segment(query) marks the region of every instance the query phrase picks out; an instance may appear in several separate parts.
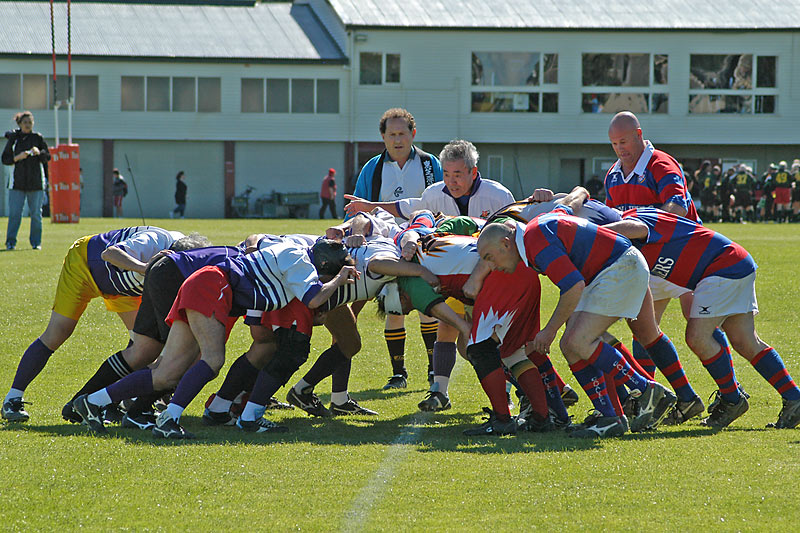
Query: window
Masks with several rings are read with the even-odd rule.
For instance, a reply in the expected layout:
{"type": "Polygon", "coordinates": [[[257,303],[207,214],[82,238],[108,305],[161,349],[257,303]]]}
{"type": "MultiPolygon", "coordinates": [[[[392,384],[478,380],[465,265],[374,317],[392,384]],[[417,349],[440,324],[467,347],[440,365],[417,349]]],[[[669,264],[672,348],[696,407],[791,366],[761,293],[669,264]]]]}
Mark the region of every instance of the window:
{"type": "Polygon", "coordinates": [[[558,54],[542,54],[538,52],[472,52],[471,71],[471,112],[558,112],[558,92],[543,93],[539,91],[549,85],[551,90],[556,89],[555,85],[558,81],[558,54]]]}
{"type": "Polygon", "coordinates": [[[690,58],[689,101],[689,113],[694,114],[726,113],[757,114],[772,114],[776,112],[777,98],[776,86],[777,60],[776,56],[755,56],[751,54],[692,54],[690,58]]]}
{"type": "Polygon", "coordinates": [[[630,111],[636,113],[667,113],[669,100],[666,84],[668,83],[668,56],[664,54],[624,53],[583,53],[582,58],[582,109],[584,113],[616,113],[622,111],[630,111]]]}
{"type": "Polygon", "coordinates": [[[0,108],[15,109],[22,107],[20,104],[20,94],[21,87],[19,74],[0,74],[0,108]]]}
{"type": "Polygon", "coordinates": [[[174,77],[172,80],[172,111],[181,112],[194,112],[196,109],[196,103],[195,88],[196,82],[194,77],[174,77]]]}
{"type": "Polygon", "coordinates": [[[22,89],[23,103],[22,107],[26,109],[47,109],[48,77],[43,74],[23,74],[22,79],[23,84],[22,89]]]}
{"type": "Polygon", "coordinates": [[[98,76],[82,76],[75,76],[74,110],[98,110],[98,100],[99,96],[98,85],[98,76]]]}
{"type": "Polygon", "coordinates": [[[50,92],[49,99],[49,108],[54,108],[55,102],[57,100],[61,102],[61,107],[66,109],[66,102],[68,98],[68,85],[69,81],[67,75],[61,75],[56,77],[55,92],[53,88],[53,79],[52,75],[47,75],[47,88],[50,92]]]}
{"type": "Polygon", "coordinates": [[[267,112],[289,113],[289,79],[266,79],[267,93],[267,112]]]}
{"type": "Polygon", "coordinates": [[[261,113],[265,111],[264,79],[241,78],[241,111],[244,113],[261,113]]]}
{"type": "Polygon", "coordinates": [[[146,82],[146,95],[147,111],[170,111],[170,77],[147,77],[146,82]]]}
{"type": "Polygon", "coordinates": [[[314,94],[314,79],[291,79],[291,113],[313,113],[315,101],[314,94]]]}
{"type": "Polygon", "coordinates": [[[197,89],[198,93],[197,104],[197,110],[200,112],[221,112],[221,79],[217,77],[201,77],[197,79],[197,89]]]}
{"type": "Polygon", "coordinates": [[[359,83],[362,85],[380,85],[384,83],[390,84],[400,82],[400,65],[401,63],[400,54],[385,54],[377,52],[360,52],[360,70],[359,83]]]}
{"type": "Polygon", "coordinates": [[[316,79],[317,86],[316,91],[316,113],[339,113],[339,80],[335,79],[316,79]]]}
{"type": "Polygon", "coordinates": [[[145,107],[145,81],[143,76],[122,76],[121,81],[121,111],[144,111],[145,107]]]}

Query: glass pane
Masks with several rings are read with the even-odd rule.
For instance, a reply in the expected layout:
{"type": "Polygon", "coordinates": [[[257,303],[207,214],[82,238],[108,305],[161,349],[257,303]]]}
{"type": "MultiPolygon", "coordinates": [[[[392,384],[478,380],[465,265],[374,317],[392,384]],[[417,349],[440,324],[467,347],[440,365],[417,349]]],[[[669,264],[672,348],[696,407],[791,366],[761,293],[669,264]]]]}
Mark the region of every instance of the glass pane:
{"type": "Polygon", "coordinates": [[[241,112],[248,112],[262,113],[265,109],[264,98],[264,79],[241,78],[241,112]]]}
{"type": "Polygon", "coordinates": [[[584,93],[582,100],[582,108],[584,113],[617,113],[621,111],[629,111],[635,113],[647,113],[649,108],[648,104],[649,100],[649,95],[641,93],[609,93],[605,94],[595,93],[584,93]]]}
{"type": "Polygon", "coordinates": [[[659,85],[664,85],[668,83],[668,55],[664,54],[654,54],[653,58],[654,84],[659,85]]]}
{"type": "Polygon", "coordinates": [[[500,92],[496,93],[482,92],[474,92],[472,95],[472,112],[534,112],[538,111],[539,105],[539,93],[522,93],[500,92]]]}
{"type": "Polygon", "coordinates": [[[174,77],[172,80],[172,110],[178,112],[195,112],[195,88],[196,82],[194,77],[174,77]]]}
{"type": "Polygon", "coordinates": [[[752,89],[752,76],[753,58],[752,54],[705,55],[691,54],[690,59],[690,88],[697,89],[752,89]]]}
{"type": "Polygon", "coordinates": [[[267,91],[267,112],[273,112],[288,113],[289,109],[289,79],[266,79],[267,91]]]}
{"type": "Polygon", "coordinates": [[[47,86],[50,92],[49,103],[50,108],[54,108],[55,97],[62,102],[62,108],[67,108],[65,103],[68,98],[68,84],[69,80],[67,75],[58,75],[56,79],[56,88],[55,90],[57,94],[54,94],[53,83],[53,79],[52,75],[48,75],[47,80],[47,86]]]}
{"type": "Polygon", "coordinates": [[[292,91],[291,108],[293,113],[314,113],[314,79],[292,79],[291,87],[292,91]]]}
{"type": "Polygon", "coordinates": [[[776,87],[776,56],[758,56],[757,69],[757,87],[761,88],[768,87],[776,87]]]}
{"type": "Polygon", "coordinates": [[[689,108],[689,113],[696,114],[719,113],[752,113],[752,96],[722,95],[690,95],[689,108]]]}
{"type": "MultiPolygon", "coordinates": [[[[20,75],[18,74],[0,74],[0,108],[13,109],[17,109],[21,108],[20,101],[21,92],[20,75]]],[[[26,105],[26,109],[31,107],[26,105]]]]}
{"type": "Polygon", "coordinates": [[[122,76],[121,81],[121,111],[144,111],[144,106],[145,95],[144,86],[144,77],[138,76],[122,76]]]}
{"type": "Polygon", "coordinates": [[[386,54],[386,83],[400,83],[400,54],[386,54]]]}
{"type": "Polygon", "coordinates": [[[170,111],[170,101],[169,86],[170,79],[167,77],[147,77],[146,83],[147,85],[147,111],[170,111]]]}
{"type": "Polygon", "coordinates": [[[363,52],[360,55],[360,85],[380,85],[382,82],[382,54],[379,53],[363,52]]]}
{"type": "Polygon", "coordinates": [[[652,101],[651,112],[654,113],[665,114],[669,112],[668,106],[669,102],[669,95],[656,93],[652,95],[652,101]]]}
{"type": "Polygon", "coordinates": [[[772,95],[764,95],[762,96],[756,96],[755,105],[755,113],[759,113],[772,114],[776,112],[776,96],[772,95]]]}
{"type": "Polygon", "coordinates": [[[221,108],[221,79],[217,77],[200,77],[198,80],[198,112],[220,112],[221,108]]]}
{"type": "Polygon", "coordinates": [[[558,83],[558,54],[544,54],[543,79],[543,83],[548,84],[554,84],[558,83]]]}
{"type": "Polygon", "coordinates": [[[582,54],[582,82],[584,86],[612,86],[645,87],[649,86],[649,77],[650,71],[649,54],[582,54]]]}
{"type": "Polygon", "coordinates": [[[98,110],[98,76],[75,76],[75,110],[98,110]]]}
{"type": "Polygon", "coordinates": [[[554,113],[558,113],[558,93],[542,93],[542,112],[554,113]]]}
{"type": "Polygon", "coordinates": [[[43,109],[47,108],[47,92],[48,88],[47,83],[48,79],[46,75],[34,74],[23,74],[23,107],[26,109],[43,109]]]}
{"type": "Polygon", "coordinates": [[[527,52],[472,52],[472,85],[499,86],[520,86],[539,85],[539,70],[540,54],[527,52]]]}
{"type": "Polygon", "coordinates": [[[317,105],[316,109],[317,113],[339,113],[339,80],[335,79],[319,79],[317,82],[317,91],[316,95],[317,101],[317,105]]]}

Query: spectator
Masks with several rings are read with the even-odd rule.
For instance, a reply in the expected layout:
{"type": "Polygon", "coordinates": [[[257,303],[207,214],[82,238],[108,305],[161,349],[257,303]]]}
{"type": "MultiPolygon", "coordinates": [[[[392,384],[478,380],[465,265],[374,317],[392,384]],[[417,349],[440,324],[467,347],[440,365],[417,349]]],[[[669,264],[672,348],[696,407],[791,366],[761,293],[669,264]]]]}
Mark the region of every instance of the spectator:
{"type": "Polygon", "coordinates": [[[756,179],[749,168],[743,163],[738,166],[738,170],[730,179],[735,198],[734,203],[735,213],[736,219],[740,222],[747,220],[754,221],[753,197],[756,181],[756,179]]]}
{"type": "Polygon", "coordinates": [[[323,219],[326,208],[330,208],[332,218],[338,218],[336,212],[336,207],[335,203],[337,194],[337,186],[335,180],[335,169],[330,168],[327,175],[323,179],[320,193],[321,205],[318,218],[323,219]]]}
{"type": "Polygon", "coordinates": [[[128,194],[128,188],[127,183],[124,178],[120,173],[118,169],[114,168],[113,171],[113,177],[112,192],[114,211],[114,217],[119,218],[123,216],[123,206],[122,208],[123,198],[128,194]]]}
{"type": "Polygon", "coordinates": [[[31,220],[29,242],[34,250],[41,250],[42,218],[42,204],[47,174],[47,166],[50,156],[47,144],[39,133],[33,131],[34,118],[30,110],[15,114],[14,119],[20,128],[6,132],[7,143],[2,153],[2,163],[14,167],[13,175],[8,185],[9,191],[9,214],[7,230],[6,250],[15,250],[24,205],[27,200],[31,220]]]}
{"type": "Polygon", "coordinates": [[[175,200],[176,206],[170,214],[170,218],[176,218],[174,217],[184,218],[186,205],[187,186],[185,182],[185,171],[179,171],[176,176],[176,181],[175,200]]]}

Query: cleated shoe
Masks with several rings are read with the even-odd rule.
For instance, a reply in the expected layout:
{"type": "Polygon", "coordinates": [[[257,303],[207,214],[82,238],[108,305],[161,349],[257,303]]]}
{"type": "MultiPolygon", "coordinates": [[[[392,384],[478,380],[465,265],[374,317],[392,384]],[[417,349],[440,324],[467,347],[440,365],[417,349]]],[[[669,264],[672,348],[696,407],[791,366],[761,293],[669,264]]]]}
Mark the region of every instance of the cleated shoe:
{"type": "Polygon", "coordinates": [[[267,432],[278,433],[288,432],[289,431],[288,427],[279,425],[267,419],[262,416],[254,421],[246,421],[239,418],[235,425],[238,428],[246,432],[255,433],[263,433],[267,432]]]}
{"type": "Polygon", "coordinates": [[[360,405],[354,400],[352,398],[348,398],[347,402],[343,404],[336,404],[331,402],[329,409],[332,415],[366,415],[373,416],[378,415],[378,412],[364,407],[360,405]]]}
{"type": "Polygon", "coordinates": [[[133,429],[148,430],[152,429],[155,425],[156,418],[154,412],[150,412],[146,413],[142,413],[138,415],[133,415],[126,414],[121,421],[121,428],[133,429]]]}
{"type": "Polygon", "coordinates": [[[209,426],[228,426],[235,425],[237,418],[231,415],[230,412],[217,412],[211,411],[207,408],[205,408],[202,417],[203,424],[209,426]]]}
{"type": "Polygon", "coordinates": [[[265,406],[265,410],[292,410],[295,408],[291,405],[280,401],[275,397],[271,397],[267,402],[265,406]]]}
{"type": "Polygon", "coordinates": [[[152,433],[155,438],[176,439],[195,439],[194,435],[188,432],[176,421],[171,417],[167,411],[162,411],[156,419],[155,425],[152,429],[152,433]]]}
{"type": "MultiPolygon", "coordinates": [[[[716,389],[709,397],[710,403],[708,407],[708,413],[711,413],[716,407],[722,398],[720,391],[716,389]]],[[[738,386],[739,393],[747,399],[749,400],[750,396],[743,388],[740,383],[738,386]]]]}
{"type": "Polygon", "coordinates": [[[591,415],[581,424],[568,433],[571,438],[600,438],[617,437],[623,435],[627,429],[627,425],[623,417],[615,416],[602,416],[600,412],[596,412],[591,415]]]}
{"type": "Polygon", "coordinates": [[[424,400],[418,403],[418,407],[421,411],[432,412],[447,410],[452,407],[449,397],[445,394],[438,391],[428,391],[424,400]]]}
{"type": "Polygon", "coordinates": [[[118,405],[114,404],[110,404],[102,410],[102,414],[103,420],[105,424],[116,424],[121,423],[124,413],[120,409],[118,405]]]}
{"type": "Polygon", "coordinates": [[[572,418],[572,414],[566,419],[561,419],[555,416],[551,412],[551,420],[553,421],[554,429],[557,430],[563,430],[567,432],[571,432],[569,428],[573,427],[572,418]]]}
{"type": "Polygon", "coordinates": [[[79,424],[83,423],[83,419],[73,408],[73,403],[74,402],[70,401],[62,407],[61,415],[64,420],[72,423],[79,424]]]}
{"type": "Polygon", "coordinates": [[[657,382],[651,381],[645,390],[638,399],[639,403],[639,411],[630,423],[630,428],[632,432],[639,432],[650,429],[655,429],[667,414],[670,409],[676,404],[677,398],[672,392],[657,382]]]}
{"type": "Polygon", "coordinates": [[[105,434],[109,431],[104,426],[101,407],[93,404],[88,401],[88,395],[84,394],[76,398],[73,402],[73,409],[83,420],[88,427],[91,433],[100,434],[105,434]]]}
{"type": "MultiPolygon", "coordinates": [[[[630,419],[635,418],[638,413],[640,409],[639,404],[639,396],[635,396],[635,393],[631,393],[626,399],[622,406],[623,408],[623,414],[630,419]]],[[[634,391],[637,393],[639,391],[634,391]]]]}
{"type": "Polygon", "coordinates": [[[662,423],[665,425],[678,425],[701,414],[705,410],[705,406],[702,400],[699,396],[695,396],[692,400],[686,401],[678,401],[675,406],[665,418],[662,423]]]}
{"type": "Polygon", "coordinates": [[[557,429],[557,427],[552,417],[548,416],[545,420],[539,421],[534,418],[526,419],[517,419],[521,421],[519,429],[524,431],[541,433],[553,431],[557,429]]]}
{"type": "Polygon", "coordinates": [[[749,403],[746,396],[740,392],[738,403],[730,403],[722,397],[717,390],[718,397],[712,404],[713,408],[709,407],[710,415],[701,421],[701,425],[718,429],[726,427],[743,414],[749,409],[749,403]]]}
{"type": "Polygon", "coordinates": [[[20,396],[19,398],[12,398],[2,404],[2,418],[12,422],[24,422],[29,420],[29,415],[23,406],[28,403],[24,401],[20,396]]]}
{"type": "Polygon", "coordinates": [[[390,377],[386,385],[381,389],[384,390],[399,389],[407,387],[407,377],[401,374],[397,374],[390,377]]]}
{"type": "Polygon", "coordinates": [[[429,386],[432,386],[434,382],[434,373],[433,371],[429,371],[428,374],[428,380],[429,386]]]}
{"type": "Polygon", "coordinates": [[[303,410],[312,416],[325,417],[331,417],[332,413],[323,405],[311,387],[306,387],[301,393],[297,393],[293,387],[290,387],[286,395],[287,402],[303,410]]]}
{"type": "MultiPolygon", "coordinates": [[[[518,393],[519,407],[519,417],[527,420],[531,415],[532,411],[532,407],[529,400],[525,394],[518,393]]],[[[550,410],[549,411],[552,415],[554,411],[550,410]]]]}
{"type": "Polygon", "coordinates": [[[463,435],[470,436],[499,435],[497,436],[516,434],[520,424],[519,420],[513,416],[507,421],[503,421],[499,420],[493,410],[489,408],[483,408],[483,410],[488,416],[483,418],[487,421],[477,427],[471,428],[463,431],[463,435]]]}
{"type": "Polygon", "coordinates": [[[573,389],[569,385],[565,384],[561,392],[562,402],[563,400],[564,406],[568,408],[578,403],[579,399],[578,393],[573,389]]]}
{"type": "Polygon", "coordinates": [[[784,399],[782,409],[779,414],[777,422],[766,425],[769,427],[779,429],[789,429],[797,427],[800,423],[800,400],[789,401],[784,399]]]}

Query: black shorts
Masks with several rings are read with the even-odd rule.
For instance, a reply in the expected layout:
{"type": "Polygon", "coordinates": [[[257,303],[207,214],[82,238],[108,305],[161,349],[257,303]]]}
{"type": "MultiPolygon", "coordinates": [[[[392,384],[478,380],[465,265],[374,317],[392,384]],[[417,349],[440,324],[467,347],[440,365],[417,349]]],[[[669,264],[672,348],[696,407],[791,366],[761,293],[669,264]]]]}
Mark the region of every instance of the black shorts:
{"type": "Polygon", "coordinates": [[[145,275],[142,301],[137,314],[133,330],[135,333],[149,337],[165,344],[170,329],[164,321],[174,302],[178,292],[185,278],[171,258],[165,257],[160,259],[148,268],[145,275]]]}
{"type": "Polygon", "coordinates": [[[753,202],[752,200],[753,196],[750,192],[735,192],[735,207],[744,207],[751,206],[753,202]]]}

